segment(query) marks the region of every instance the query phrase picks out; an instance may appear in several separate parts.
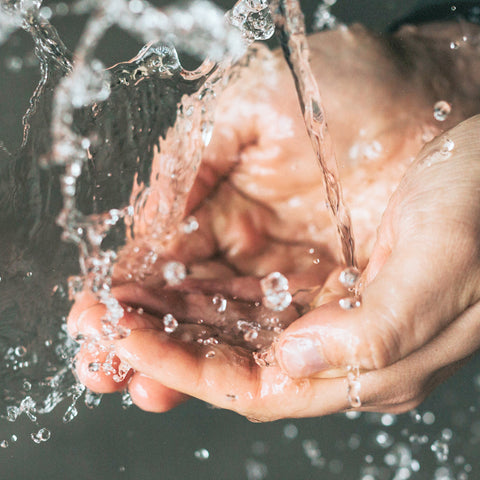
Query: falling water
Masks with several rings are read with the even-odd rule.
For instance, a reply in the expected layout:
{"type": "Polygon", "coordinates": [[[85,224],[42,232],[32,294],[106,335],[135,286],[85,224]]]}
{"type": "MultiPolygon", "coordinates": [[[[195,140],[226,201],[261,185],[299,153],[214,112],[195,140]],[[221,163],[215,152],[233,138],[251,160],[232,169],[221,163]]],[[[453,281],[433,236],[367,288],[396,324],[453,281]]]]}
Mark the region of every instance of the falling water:
{"type": "Polygon", "coordinates": [[[348,267],[356,267],[354,242],[350,216],[343,199],[333,143],[328,131],[326,116],[317,83],[310,66],[309,59],[309,50],[306,36],[303,13],[297,0],[279,0],[271,3],[277,28],[285,58],[293,75],[301,108],[303,113],[306,128],[311,140],[313,148],[322,171],[326,193],[328,205],[339,236],[344,265],[348,267]]]}

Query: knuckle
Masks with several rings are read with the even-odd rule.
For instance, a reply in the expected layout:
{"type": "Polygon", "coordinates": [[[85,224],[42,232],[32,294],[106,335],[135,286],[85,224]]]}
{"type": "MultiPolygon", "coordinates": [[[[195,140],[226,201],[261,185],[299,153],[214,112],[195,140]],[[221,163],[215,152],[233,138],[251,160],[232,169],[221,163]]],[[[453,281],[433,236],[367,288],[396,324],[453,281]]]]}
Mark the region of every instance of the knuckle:
{"type": "Polygon", "coordinates": [[[372,370],[378,370],[386,367],[394,363],[401,358],[401,336],[397,330],[395,318],[391,313],[386,313],[381,316],[381,320],[376,319],[374,323],[367,325],[365,331],[365,350],[359,354],[362,360],[363,358],[362,366],[367,369],[372,370]]]}

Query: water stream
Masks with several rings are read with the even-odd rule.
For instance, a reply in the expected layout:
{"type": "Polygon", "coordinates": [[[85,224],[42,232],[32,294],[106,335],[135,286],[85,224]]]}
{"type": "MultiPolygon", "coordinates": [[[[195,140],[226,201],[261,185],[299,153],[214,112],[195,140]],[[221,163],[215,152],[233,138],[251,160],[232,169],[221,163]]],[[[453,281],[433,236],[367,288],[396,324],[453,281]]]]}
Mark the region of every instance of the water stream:
{"type": "MultiPolygon", "coordinates": [[[[59,13],[46,8],[40,0],[3,0],[0,5],[0,45],[21,28],[32,36],[41,76],[24,115],[22,140],[18,146],[0,144],[1,171],[0,198],[4,211],[0,219],[4,247],[0,260],[0,304],[2,320],[0,327],[0,381],[4,389],[0,398],[0,417],[14,423],[22,414],[38,425],[38,415],[50,412],[68,397],[63,419],[66,424],[77,416],[76,404],[82,396],[89,409],[98,406],[102,396],[89,391],[75,378],[73,360],[81,342],[87,341],[94,350],[100,341],[126,336],[130,333],[118,325],[124,310],[111,294],[113,269],[120,266],[130,280],[144,280],[154,273],[155,264],[181,230],[199,228],[195,218],[184,218],[188,196],[200,167],[203,152],[211,138],[217,97],[257,53],[247,49],[251,41],[271,38],[276,28],[285,57],[294,78],[306,128],[323,177],[327,203],[338,234],[345,271],[345,287],[353,288],[358,277],[351,221],[342,194],[334,152],[321,96],[309,65],[309,54],[302,11],[296,0],[240,0],[227,15],[208,1],[197,0],[183,7],[156,8],[140,0],[79,1],[70,6],[69,14],[89,17],[74,52],[69,51],[48,19],[59,13]],[[101,339],[68,338],[65,321],[74,295],[87,288],[108,307],[101,339]],[[134,58],[107,68],[96,57],[97,48],[108,31],[115,26],[127,32],[145,45],[134,58]],[[178,52],[195,57],[198,66],[190,70],[183,67],[178,52]]],[[[262,280],[265,307],[282,312],[293,300],[286,279],[276,271],[262,280]]],[[[389,449],[391,471],[415,472],[410,450],[400,443],[395,443],[386,436],[377,441],[381,448],[389,449]]],[[[357,367],[352,368],[345,388],[353,406],[361,406],[361,393],[357,367]]],[[[184,264],[172,261],[163,268],[164,280],[171,285],[181,282],[187,273],[184,264]]],[[[329,13],[329,3],[323,1],[317,21],[319,28],[339,25],[329,13]]],[[[247,342],[256,339],[264,326],[246,322],[238,327],[247,342]]],[[[322,458],[316,445],[304,443],[303,448],[312,465],[322,458]]],[[[49,440],[50,432],[40,427],[31,440],[38,444],[49,440]]],[[[211,300],[219,313],[224,313],[227,301],[220,293],[211,300]]],[[[447,440],[439,438],[431,450],[444,455],[447,440]]],[[[177,329],[177,319],[164,316],[165,331],[177,329]]],[[[375,479],[374,466],[367,462],[362,478],[375,479]]],[[[112,369],[112,349],[106,361],[91,368],[112,369]]],[[[380,425],[395,416],[383,415],[377,418],[380,425]]],[[[132,402],[125,393],[121,403],[127,408],[132,402]]],[[[120,382],[129,368],[124,365],[124,370],[116,373],[120,382]]],[[[269,325],[270,332],[279,333],[278,325],[269,325]]],[[[347,304],[357,306],[359,299],[353,298],[347,304]]]]}

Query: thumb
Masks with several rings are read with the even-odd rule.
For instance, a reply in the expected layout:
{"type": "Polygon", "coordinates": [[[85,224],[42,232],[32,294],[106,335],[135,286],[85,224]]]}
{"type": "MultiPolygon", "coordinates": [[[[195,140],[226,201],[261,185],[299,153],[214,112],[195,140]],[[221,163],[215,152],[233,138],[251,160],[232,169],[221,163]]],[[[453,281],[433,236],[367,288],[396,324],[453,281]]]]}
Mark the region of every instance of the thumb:
{"type": "Polygon", "coordinates": [[[323,372],[355,366],[368,370],[383,368],[405,357],[424,345],[477,300],[479,276],[478,208],[471,200],[477,198],[480,184],[480,169],[474,166],[480,156],[480,140],[472,134],[471,127],[478,128],[480,117],[475,117],[450,131],[448,136],[455,141],[455,152],[450,161],[424,169],[418,167],[435,148],[435,140],[419,155],[412,176],[407,173],[385,213],[375,247],[363,278],[366,284],[360,307],[350,310],[341,309],[337,299],[309,312],[289,326],[281,335],[275,350],[278,362],[285,372],[294,378],[307,377],[323,372]]]}

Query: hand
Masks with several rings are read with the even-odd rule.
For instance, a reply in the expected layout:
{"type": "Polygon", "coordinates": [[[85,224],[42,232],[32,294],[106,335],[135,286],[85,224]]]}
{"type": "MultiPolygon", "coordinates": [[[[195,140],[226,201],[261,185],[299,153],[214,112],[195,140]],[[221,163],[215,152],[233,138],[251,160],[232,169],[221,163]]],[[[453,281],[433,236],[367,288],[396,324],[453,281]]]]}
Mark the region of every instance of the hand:
{"type": "MultiPolygon", "coordinates": [[[[191,206],[202,225],[197,235],[183,240],[183,246],[191,245],[189,265],[201,273],[202,261],[222,252],[222,264],[216,272],[224,281],[194,279],[182,285],[183,296],[168,289],[121,285],[113,292],[123,304],[143,307],[147,314],[127,313],[122,321],[133,333],[115,344],[116,354],[136,369],[127,386],[136,404],[153,412],[169,409],[189,394],[260,420],[331,413],[349,408],[345,378],[315,378],[316,374],[354,364],[371,371],[360,375],[362,408],[397,412],[412,407],[439,381],[477,348],[470,330],[467,342],[444,351],[472,316],[467,308],[475,302],[474,280],[479,271],[471,260],[476,253],[475,209],[470,202],[476,193],[474,156],[478,154],[468,137],[474,123],[466,123],[450,134],[455,144],[450,160],[425,168],[420,154],[390,202],[364,276],[363,305],[357,310],[345,312],[337,306],[335,277],[332,232],[324,211],[317,211],[319,177],[296,110],[294,95],[286,73],[280,70],[276,85],[260,91],[236,107],[243,115],[231,116],[232,105],[224,101],[214,142],[207,155],[191,198],[191,206]],[[192,342],[200,318],[207,318],[204,337],[217,329],[210,296],[217,291],[240,298],[228,304],[252,321],[265,320],[250,303],[261,298],[256,277],[274,270],[285,272],[292,278],[291,286],[312,286],[326,280],[331,294],[322,296],[321,305],[294,322],[281,334],[275,350],[279,365],[258,368],[247,345],[234,336],[215,346],[192,342]],[[191,320],[171,334],[164,333],[161,316],[178,307],[179,303],[185,305],[176,318],[191,320]],[[319,266],[310,266],[312,258],[307,253],[313,245],[323,258],[319,266]],[[434,184],[453,194],[439,197],[428,187],[434,184]],[[299,341],[307,360],[294,354],[293,344],[299,341]],[[452,241],[460,239],[468,248],[452,251],[452,241]],[[453,174],[464,180],[453,188],[450,183],[453,174]],[[452,230],[459,217],[461,226],[472,228],[452,230]],[[427,320],[414,323],[411,313],[427,320]],[[277,92],[292,92],[276,100],[277,92]],[[449,280],[455,278],[460,282],[450,287],[449,280]],[[446,218],[445,205],[453,210],[446,218]],[[245,276],[237,279],[235,269],[245,276]],[[297,202],[287,201],[297,195],[297,202]]],[[[432,103],[424,72],[412,72],[413,78],[401,78],[393,60],[387,58],[379,40],[360,30],[349,33],[328,33],[314,50],[317,71],[336,53],[334,68],[323,70],[320,87],[326,100],[330,128],[337,148],[348,204],[366,206],[352,212],[362,265],[366,263],[374,237],[374,229],[405,164],[420,148],[423,134],[440,132],[431,115],[432,103]],[[351,82],[350,67],[356,71],[356,82],[366,86],[361,98],[351,82]],[[368,156],[368,146],[380,137],[382,149],[368,156]],[[398,91],[413,109],[398,104],[398,91]]],[[[71,332],[97,331],[103,310],[84,294],[70,314],[71,332]]],[[[87,385],[97,391],[112,391],[126,386],[86,372],[87,353],[80,355],[78,374],[87,385]]],[[[301,313],[302,303],[285,314],[284,327],[301,313]]],[[[258,340],[260,348],[272,339],[258,340]]],[[[235,323],[240,314],[228,318],[235,323]]]]}

